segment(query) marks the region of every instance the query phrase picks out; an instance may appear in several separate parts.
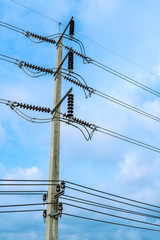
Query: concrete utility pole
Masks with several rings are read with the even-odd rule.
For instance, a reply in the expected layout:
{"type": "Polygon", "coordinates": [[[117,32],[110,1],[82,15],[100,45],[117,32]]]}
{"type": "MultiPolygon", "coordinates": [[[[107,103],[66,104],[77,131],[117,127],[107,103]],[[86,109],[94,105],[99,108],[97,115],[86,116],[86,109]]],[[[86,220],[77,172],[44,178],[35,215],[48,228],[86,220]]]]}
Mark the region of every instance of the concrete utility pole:
{"type": "MultiPolygon", "coordinates": [[[[52,124],[51,143],[50,158],[49,179],[50,180],[59,180],[59,162],[60,142],[60,121],[53,121],[52,124]]],[[[46,229],[46,240],[58,240],[58,218],[55,218],[50,216],[54,211],[54,205],[52,204],[48,204],[47,208],[46,229]]],[[[54,94],[54,99],[53,108],[58,104],[61,99],[61,67],[55,77],[54,94]]],[[[57,47],[56,67],[57,69],[60,65],[62,61],[62,47],[63,39],[62,37],[57,47]]],[[[56,194],[56,186],[50,185],[48,187],[48,202],[54,202],[54,197],[56,194]]],[[[59,107],[56,114],[55,115],[56,119],[60,117],[60,114],[57,112],[60,112],[60,107],[59,107]]]]}

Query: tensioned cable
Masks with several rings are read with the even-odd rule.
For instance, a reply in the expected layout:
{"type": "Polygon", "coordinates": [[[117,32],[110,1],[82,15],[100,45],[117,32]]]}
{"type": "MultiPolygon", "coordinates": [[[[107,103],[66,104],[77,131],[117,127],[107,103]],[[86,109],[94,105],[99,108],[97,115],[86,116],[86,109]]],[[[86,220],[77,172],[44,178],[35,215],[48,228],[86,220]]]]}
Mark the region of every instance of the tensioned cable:
{"type": "Polygon", "coordinates": [[[130,214],[141,216],[147,217],[151,218],[160,219],[160,216],[159,216],[148,214],[141,212],[134,211],[122,208],[120,208],[113,206],[104,204],[97,202],[92,201],[84,199],[71,196],[65,195],[64,196],[60,196],[60,198],[65,200],[79,203],[91,206],[107,209],[119,212],[130,214]]]}
{"type": "MultiPolygon", "coordinates": [[[[116,98],[110,96],[106,94],[95,89],[89,88],[92,90],[93,94],[94,94],[98,96],[106,99],[113,102],[126,108],[138,113],[142,115],[158,122],[160,122],[160,118],[146,112],[140,109],[126,103],[116,98]]],[[[12,62],[10,63],[13,63],[17,65],[20,65],[16,62],[20,62],[21,61],[2,54],[0,54],[0,55],[10,59],[13,60],[17,61],[15,62],[10,61],[12,62]]],[[[8,60],[0,58],[0,59],[8,61],[8,60]]]]}
{"type": "Polygon", "coordinates": [[[116,98],[112,97],[97,90],[93,90],[93,94],[97,95],[98,96],[113,102],[126,108],[138,113],[142,115],[158,122],[160,122],[160,118],[146,112],[137,108],[122,101],[116,98]]]}
{"type": "Polygon", "coordinates": [[[35,209],[31,210],[21,210],[7,211],[0,211],[0,214],[5,213],[16,213],[29,212],[43,211],[45,210],[43,209],[35,209]]]}
{"type": "Polygon", "coordinates": [[[135,85],[140,88],[157,96],[160,97],[160,93],[139,82],[121,73],[120,72],[113,69],[97,61],[92,59],[91,63],[100,68],[120,78],[126,81],[131,83],[131,84],[135,85]]]}
{"type": "Polygon", "coordinates": [[[79,206],[67,203],[62,202],[64,203],[62,204],[69,206],[77,208],[88,211],[96,213],[101,214],[112,217],[119,218],[124,220],[131,221],[138,223],[151,225],[153,226],[160,227],[160,224],[156,224],[143,221],[129,218],[124,217],[115,215],[114,214],[104,213],[106,212],[97,211],[92,209],[86,208],[79,206]]]}
{"type": "Polygon", "coordinates": [[[145,207],[140,206],[138,205],[125,202],[115,199],[114,199],[100,195],[88,192],[78,189],[67,186],[66,187],[66,188],[76,191],[87,194],[88,195],[94,196],[96,197],[105,199],[111,201],[118,203],[124,204],[130,206],[146,210],[151,211],[158,213],[160,213],[160,211],[153,209],[145,207]]]}
{"type": "MultiPolygon", "coordinates": [[[[79,187],[83,188],[96,192],[100,193],[114,197],[129,201],[130,201],[141,204],[157,208],[160,208],[160,206],[155,205],[150,203],[140,201],[133,199],[118,195],[107,192],[93,188],[79,184],[71,182],[72,181],[56,180],[50,180],[42,179],[44,180],[36,179],[37,180],[31,179],[26,179],[28,180],[20,179],[0,179],[0,182],[58,182],[56,183],[64,181],[66,183],[79,187]]],[[[47,190],[37,190],[43,192],[47,190]]],[[[7,184],[3,184],[4,187],[7,184]]],[[[11,192],[13,191],[8,191],[11,192]]],[[[25,192],[27,192],[26,190],[25,192]]],[[[30,190],[29,192],[31,192],[30,190]]]]}
{"type": "MultiPolygon", "coordinates": [[[[153,145],[147,144],[145,143],[132,138],[126,136],[110,130],[105,128],[103,128],[99,126],[97,126],[93,124],[90,124],[96,129],[94,130],[105,134],[119,139],[136,145],[152,151],[160,153],[160,148],[152,146],[153,145]]],[[[65,121],[66,124],[72,124],[67,121],[67,122],[65,121]]],[[[75,122],[73,121],[72,121],[73,123],[75,122]]],[[[26,117],[25,119],[27,120],[26,117]]],[[[44,122],[39,122],[42,123],[44,122]]],[[[64,115],[63,113],[62,115],[64,115]]],[[[59,120],[61,120],[60,118],[59,120]]],[[[48,124],[48,121],[47,122],[48,124]]]]}
{"type": "MultiPolygon", "coordinates": [[[[107,47],[106,47],[99,43],[94,40],[93,40],[78,32],[76,32],[76,33],[89,41],[94,43],[95,44],[108,51],[124,60],[136,66],[153,75],[159,78],[160,78],[160,76],[157,74],[147,69],[139,64],[138,64],[133,61],[129,59],[127,59],[127,58],[112,50],[107,47]]],[[[15,3],[20,6],[38,14],[45,18],[47,18],[47,19],[55,22],[62,25],[64,28],[65,26],[65,25],[52,18],[50,18],[43,14],[37,11],[33,10],[33,9],[19,3],[14,0],[10,0],[10,1],[15,3]]]]}
{"type": "Polygon", "coordinates": [[[12,183],[3,183],[5,184],[0,184],[0,186],[4,186],[2,187],[9,186],[14,186],[12,187],[19,186],[49,186],[49,185],[53,186],[57,186],[57,184],[55,183],[29,183],[31,184],[26,183],[22,184],[24,183],[17,183],[19,184],[15,183],[16,184],[12,183]]]}
{"type": "Polygon", "coordinates": [[[144,202],[129,198],[114,194],[103,191],[89,187],[82,185],[74,183],[69,181],[65,181],[65,182],[70,184],[73,185],[83,188],[94,191],[100,193],[114,197],[129,201],[135,202],[141,204],[146,205],[157,208],[160,208],[160,206],[155,205],[148,203],[144,202]]]}
{"type": "MultiPolygon", "coordinates": [[[[21,192],[23,193],[15,192],[2,192],[4,193],[0,192],[0,195],[10,195],[8,196],[12,195],[11,196],[17,195],[21,196],[22,195],[41,195],[42,197],[43,192],[41,193],[34,193],[30,192],[32,193],[28,192],[29,193],[23,192],[25,193],[21,192]]],[[[47,192],[46,190],[45,192],[47,192]]]]}
{"type": "Polygon", "coordinates": [[[153,231],[160,232],[160,230],[147,228],[137,226],[124,224],[118,223],[107,221],[102,220],[93,218],[83,217],[85,216],[80,216],[76,215],[63,212],[62,215],[66,215],[67,216],[79,218],[93,221],[104,223],[115,225],[126,227],[138,229],[144,230],[148,230],[153,231]]]}
{"type": "MultiPolygon", "coordinates": [[[[139,82],[123,74],[107,66],[93,59],[89,59],[91,60],[90,62],[96,66],[102,68],[102,69],[107,71],[113,74],[118,77],[122,78],[122,79],[131,83],[137,86],[138,87],[142,88],[142,89],[151,93],[159,97],[160,97],[160,93],[150,88],[143,84],[142,84],[139,82]]],[[[10,24],[5,23],[5,22],[0,21],[1,24],[0,25],[19,32],[25,35],[26,33],[26,31],[20,28],[18,28],[10,24]],[[6,26],[4,25],[6,24],[6,26]]],[[[64,47],[66,47],[65,44],[64,47]]]]}
{"type": "Polygon", "coordinates": [[[51,204],[55,205],[57,203],[52,202],[54,203],[33,203],[29,204],[31,203],[27,204],[20,204],[6,205],[0,205],[0,208],[5,208],[8,207],[6,208],[11,207],[20,207],[24,206],[22,207],[27,206],[35,206],[40,205],[51,204]]]}
{"type": "Polygon", "coordinates": [[[31,11],[47,19],[57,23],[63,25],[63,24],[54,19],[47,16],[35,10],[33,10],[33,9],[21,4],[21,3],[18,2],[14,0],[9,0],[12,2],[17,4],[18,5],[31,11]]]}
{"type": "Polygon", "coordinates": [[[152,145],[146,144],[145,143],[134,139],[121,134],[115,132],[108,129],[107,129],[97,126],[96,132],[97,131],[102,133],[116,138],[122,140],[133,144],[144,148],[155,152],[160,153],[160,148],[154,147],[152,145]]]}

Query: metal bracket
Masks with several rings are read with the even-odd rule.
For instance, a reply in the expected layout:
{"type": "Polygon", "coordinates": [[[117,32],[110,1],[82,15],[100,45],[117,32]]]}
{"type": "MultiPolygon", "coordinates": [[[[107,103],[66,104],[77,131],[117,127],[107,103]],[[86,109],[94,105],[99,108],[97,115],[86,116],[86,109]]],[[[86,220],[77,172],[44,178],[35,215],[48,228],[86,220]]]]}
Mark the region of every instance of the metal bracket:
{"type": "Polygon", "coordinates": [[[56,201],[60,196],[64,195],[64,191],[65,192],[63,189],[62,191],[55,195],[54,198],[56,201]]]}
{"type": "Polygon", "coordinates": [[[51,112],[51,114],[53,114],[61,104],[72,90],[74,89],[72,88],[70,88],[70,89],[60,101],[54,108],[51,112]]]}
{"type": "Polygon", "coordinates": [[[64,59],[63,59],[61,63],[58,67],[54,73],[54,76],[56,76],[62,66],[64,62],[68,56],[68,55],[71,50],[66,54],[66,55],[64,59]]]}
{"type": "Polygon", "coordinates": [[[56,212],[51,214],[50,213],[50,217],[58,218],[62,216],[62,213],[60,212],[56,212]]]}
{"type": "Polygon", "coordinates": [[[58,46],[61,40],[67,29],[71,21],[72,19],[73,21],[73,15],[72,17],[68,24],[64,30],[62,34],[58,40],[58,43],[57,41],[56,46],[58,46]]]}

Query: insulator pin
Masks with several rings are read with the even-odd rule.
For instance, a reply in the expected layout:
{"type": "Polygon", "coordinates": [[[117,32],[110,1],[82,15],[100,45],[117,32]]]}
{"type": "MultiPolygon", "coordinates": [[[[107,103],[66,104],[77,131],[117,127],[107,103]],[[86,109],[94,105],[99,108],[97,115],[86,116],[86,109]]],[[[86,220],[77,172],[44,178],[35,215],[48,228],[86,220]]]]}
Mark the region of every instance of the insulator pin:
{"type": "Polygon", "coordinates": [[[67,113],[67,117],[73,117],[74,103],[74,95],[73,94],[69,94],[68,97],[68,104],[67,113]]]}
{"type": "Polygon", "coordinates": [[[60,185],[59,183],[56,187],[56,192],[60,192],[60,185]]]}
{"type": "Polygon", "coordinates": [[[62,203],[59,203],[58,206],[58,211],[61,212],[63,211],[63,207],[62,203]]]}
{"type": "Polygon", "coordinates": [[[70,22],[69,35],[72,36],[74,35],[74,22],[73,18],[70,22]]]}
{"type": "Polygon", "coordinates": [[[68,55],[68,69],[69,71],[73,71],[73,52],[70,51],[68,55]]]}
{"type": "Polygon", "coordinates": [[[61,189],[64,190],[65,188],[65,182],[63,180],[61,183],[61,189]]]}

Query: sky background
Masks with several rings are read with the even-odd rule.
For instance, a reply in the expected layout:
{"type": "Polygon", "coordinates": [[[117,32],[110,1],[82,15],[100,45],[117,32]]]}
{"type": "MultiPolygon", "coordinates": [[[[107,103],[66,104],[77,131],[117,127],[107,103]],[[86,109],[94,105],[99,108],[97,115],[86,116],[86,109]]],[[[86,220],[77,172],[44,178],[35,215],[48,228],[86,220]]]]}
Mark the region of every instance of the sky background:
{"type": "MultiPolygon", "coordinates": [[[[160,40],[160,31],[158,25],[160,21],[159,9],[160,4],[158,0],[127,1],[123,0],[58,0],[45,0],[16,0],[22,4],[66,25],[73,15],[75,22],[75,37],[83,42],[87,56],[99,61],[156,90],[160,92],[160,50],[159,46],[160,40]]],[[[159,154],[136,146],[97,132],[93,135],[93,139],[87,142],[79,130],[61,123],[60,178],[80,184],[116,194],[159,205],[160,193],[160,158],[159,154]]],[[[48,179],[49,171],[50,144],[51,136],[51,124],[36,124],[30,123],[21,118],[5,105],[0,105],[0,179],[48,179]]],[[[75,104],[74,115],[84,120],[158,147],[160,146],[160,138],[159,123],[99,97],[94,95],[86,100],[82,90],[74,85],[75,104]]],[[[19,67],[1,60],[0,65],[0,98],[8,99],[19,102],[48,107],[52,108],[53,102],[54,78],[50,75],[36,79],[28,77],[19,67]]],[[[90,87],[94,88],[159,117],[160,117],[160,99],[122,80],[90,64],[83,65],[81,58],[75,56],[74,71],[82,76],[90,87]]],[[[59,222],[59,240],[83,240],[111,239],[118,240],[135,239],[139,240],[158,239],[160,234],[147,231],[131,229],[62,216],[59,222]]],[[[2,27],[0,27],[0,53],[37,65],[50,68],[55,67],[56,61],[56,46],[45,43],[35,44],[23,35],[2,27]]],[[[45,239],[45,226],[43,222],[42,213],[20,213],[0,215],[0,239],[11,240],[17,239],[26,240],[40,240],[45,239]]],[[[16,4],[9,0],[0,0],[0,20],[43,36],[58,33],[59,28],[58,24],[16,4]]],[[[0,204],[27,203],[40,202],[42,197],[14,197],[0,196],[0,204]]],[[[126,222],[93,214],[65,207],[65,212],[74,213],[106,220],[113,220],[119,222],[126,222]]],[[[72,85],[62,80],[62,95],[64,95],[72,85]]],[[[66,112],[66,100],[62,105],[62,112],[66,112]]],[[[47,116],[30,112],[32,116],[45,117],[47,116]]],[[[64,43],[72,47],[70,42],[65,39],[64,43]]],[[[8,190],[7,186],[0,188],[8,190]]],[[[78,45],[73,47],[79,50],[78,45]]],[[[64,67],[68,67],[65,62],[64,67]]]]}

